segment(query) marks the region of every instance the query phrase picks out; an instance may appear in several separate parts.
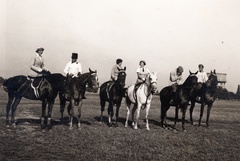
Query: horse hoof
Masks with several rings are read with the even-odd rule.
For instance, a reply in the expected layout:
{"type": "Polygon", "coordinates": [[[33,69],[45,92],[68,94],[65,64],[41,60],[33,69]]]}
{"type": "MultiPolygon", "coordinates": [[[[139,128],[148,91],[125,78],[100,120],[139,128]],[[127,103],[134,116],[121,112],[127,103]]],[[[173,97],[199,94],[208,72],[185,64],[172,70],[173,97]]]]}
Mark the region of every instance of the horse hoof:
{"type": "Polygon", "coordinates": [[[137,126],[133,126],[133,129],[136,130],[139,128],[137,126]]]}
{"type": "Polygon", "coordinates": [[[50,126],[47,126],[47,129],[50,130],[52,129],[52,126],[48,125],[50,126]]]}
{"type": "Polygon", "coordinates": [[[115,122],[114,127],[118,127],[118,124],[116,123],[115,122]]]}
{"type": "Polygon", "coordinates": [[[69,130],[73,130],[73,127],[69,127],[69,130]]]}
{"type": "Polygon", "coordinates": [[[176,133],[179,131],[175,129],[172,131],[176,133]]]}
{"type": "Polygon", "coordinates": [[[14,128],[18,125],[15,123],[16,122],[12,123],[12,127],[14,127],[14,128]]]}
{"type": "Polygon", "coordinates": [[[150,131],[150,128],[147,128],[147,131],[150,131]]]}

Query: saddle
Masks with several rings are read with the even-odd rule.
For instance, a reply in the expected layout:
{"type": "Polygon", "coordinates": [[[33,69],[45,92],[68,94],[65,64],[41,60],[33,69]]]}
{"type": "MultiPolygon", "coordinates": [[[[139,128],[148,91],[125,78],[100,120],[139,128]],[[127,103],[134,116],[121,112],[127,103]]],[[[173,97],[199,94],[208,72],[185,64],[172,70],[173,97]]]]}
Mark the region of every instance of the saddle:
{"type": "Polygon", "coordinates": [[[43,86],[41,85],[45,83],[43,82],[47,82],[49,85],[49,82],[43,77],[28,77],[29,82],[30,80],[30,85],[33,90],[36,97],[39,98],[41,97],[41,93],[39,93],[39,88],[40,90],[43,86]]]}
{"type": "Polygon", "coordinates": [[[34,93],[37,98],[40,98],[39,90],[38,90],[41,84],[44,80],[44,78],[40,77],[38,77],[34,79],[31,81],[31,88],[33,89],[34,93]]]}
{"type": "Polygon", "coordinates": [[[134,87],[134,89],[133,96],[136,101],[137,99],[137,93],[136,95],[137,91],[144,82],[139,82],[141,83],[136,83],[134,87]]]}

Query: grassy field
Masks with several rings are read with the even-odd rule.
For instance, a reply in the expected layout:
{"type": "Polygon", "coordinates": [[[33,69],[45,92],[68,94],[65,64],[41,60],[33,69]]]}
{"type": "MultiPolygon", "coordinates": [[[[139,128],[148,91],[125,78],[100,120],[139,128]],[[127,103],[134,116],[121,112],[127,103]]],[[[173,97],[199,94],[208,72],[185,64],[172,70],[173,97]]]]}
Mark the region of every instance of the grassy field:
{"type": "MultiPolygon", "coordinates": [[[[202,127],[193,126],[188,123],[186,125],[187,132],[181,131],[181,121],[177,125],[178,132],[163,129],[159,126],[160,120],[160,102],[158,96],[154,96],[149,116],[150,122],[150,131],[146,130],[144,121],[145,111],[141,111],[141,115],[139,124],[140,128],[134,131],[131,127],[125,128],[124,125],[126,114],[126,109],[124,101],[120,110],[120,122],[118,128],[109,128],[106,123],[107,121],[107,110],[104,114],[104,124],[99,124],[100,112],[99,97],[95,94],[87,94],[87,99],[83,101],[81,124],[81,128],[77,130],[76,125],[73,130],[68,130],[67,119],[67,114],[65,111],[65,123],[61,124],[59,120],[60,115],[59,110],[59,101],[57,98],[53,111],[53,126],[52,130],[40,130],[41,105],[39,101],[34,101],[23,99],[19,105],[16,114],[18,121],[18,127],[5,127],[5,108],[7,101],[7,93],[0,90],[0,161],[16,161],[20,160],[29,161],[42,161],[46,160],[50,161],[55,160],[60,161],[73,160],[106,160],[127,160],[131,161],[136,160],[162,160],[166,161],[195,160],[229,160],[234,161],[240,160],[240,155],[239,151],[240,147],[240,109],[239,102],[229,101],[216,101],[211,111],[210,124],[208,128],[205,125],[206,107],[204,114],[202,127]]],[[[168,112],[169,121],[167,120],[169,124],[173,124],[174,108],[172,107],[168,112]]],[[[196,124],[199,117],[199,104],[195,108],[193,116],[196,124]]],[[[186,117],[189,121],[189,110],[186,117]]],[[[181,118],[181,112],[179,117],[181,118]]]]}

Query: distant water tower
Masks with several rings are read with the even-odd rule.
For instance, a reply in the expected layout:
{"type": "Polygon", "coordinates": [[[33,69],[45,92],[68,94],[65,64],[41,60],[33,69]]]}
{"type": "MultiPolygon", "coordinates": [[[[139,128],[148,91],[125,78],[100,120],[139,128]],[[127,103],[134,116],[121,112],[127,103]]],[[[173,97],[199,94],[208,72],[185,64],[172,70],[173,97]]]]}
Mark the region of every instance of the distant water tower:
{"type": "MultiPolygon", "coordinates": [[[[226,78],[227,74],[223,73],[215,73],[217,74],[218,82],[218,86],[223,87],[221,88],[225,88],[225,83],[227,82],[226,78]]],[[[208,77],[210,74],[211,73],[207,73],[208,77]]]]}

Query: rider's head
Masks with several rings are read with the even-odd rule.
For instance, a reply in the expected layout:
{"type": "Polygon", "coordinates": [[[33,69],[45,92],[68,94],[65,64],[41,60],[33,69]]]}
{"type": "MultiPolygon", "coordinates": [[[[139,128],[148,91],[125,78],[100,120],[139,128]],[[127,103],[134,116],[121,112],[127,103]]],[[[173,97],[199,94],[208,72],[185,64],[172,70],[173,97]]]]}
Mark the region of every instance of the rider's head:
{"type": "Polygon", "coordinates": [[[199,64],[198,67],[200,72],[203,71],[204,66],[202,65],[204,64],[199,64]]]}
{"type": "Polygon", "coordinates": [[[72,62],[76,62],[78,58],[78,53],[72,53],[72,57],[70,58],[72,58],[72,62]]]}
{"type": "Polygon", "coordinates": [[[36,54],[37,52],[40,56],[43,52],[44,50],[45,49],[41,47],[36,49],[36,54]]]}
{"type": "Polygon", "coordinates": [[[183,71],[184,71],[182,66],[179,66],[177,69],[177,75],[182,75],[183,71]]]}
{"type": "Polygon", "coordinates": [[[139,63],[140,66],[142,67],[146,65],[146,62],[143,60],[142,59],[139,63]]]}
{"type": "Polygon", "coordinates": [[[120,67],[123,61],[122,59],[117,59],[116,61],[116,65],[117,63],[120,67]]]}

